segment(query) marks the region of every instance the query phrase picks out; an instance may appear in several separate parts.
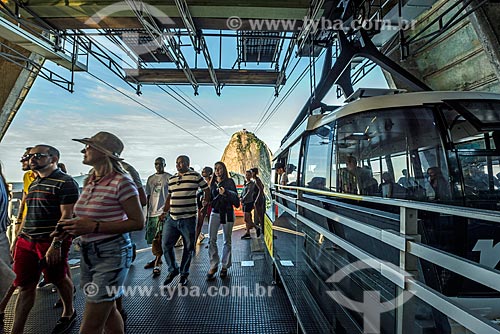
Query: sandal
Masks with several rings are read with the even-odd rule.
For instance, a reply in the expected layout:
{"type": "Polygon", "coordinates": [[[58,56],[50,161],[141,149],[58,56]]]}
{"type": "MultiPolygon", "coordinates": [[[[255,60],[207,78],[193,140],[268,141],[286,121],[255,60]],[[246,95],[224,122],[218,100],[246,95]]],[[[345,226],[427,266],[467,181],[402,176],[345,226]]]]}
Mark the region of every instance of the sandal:
{"type": "Polygon", "coordinates": [[[161,267],[157,266],[155,266],[153,270],[153,276],[157,276],[161,274],[161,267]]]}
{"type": "Polygon", "coordinates": [[[219,275],[221,279],[222,278],[226,278],[227,276],[228,269],[226,268],[222,268],[219,275]]]}
{"type": "Polygon", "coordinates": [[[206,274],[208,280],[213,279],[215,274],[216,274],[217,270],[217,268],[213,268],[211,269],[207,272],[207,276],[206,274]]]}

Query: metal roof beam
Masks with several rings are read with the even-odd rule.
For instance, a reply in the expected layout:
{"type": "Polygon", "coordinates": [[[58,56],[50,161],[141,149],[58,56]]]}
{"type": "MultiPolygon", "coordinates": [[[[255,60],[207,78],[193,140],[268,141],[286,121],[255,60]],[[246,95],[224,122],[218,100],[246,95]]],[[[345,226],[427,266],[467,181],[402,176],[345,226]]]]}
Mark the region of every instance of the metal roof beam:
{"type": "Polygon", "coordinates": [[[197,53],[202,52],[204,56],[207,66],[208,71],[215,87],[216,93],[219,96],[221,92],[221,87],[216,75],[210,55],[205,39],[203,34],[198,34],[197,30],[194,23],[187,4],[185,0],[174,0],[181,16],[183,22],[188,32],[193,45],[197,53]]]}
{"type": "Polygon", "coordinates": [[[297,38],[298,43],[298,54],[300,52],[308,40],[316,33],[318,26],[314,22],[319,16],[325,0],[311,0],[311,6],[306,16],[306,20],[304,22],[301,30],[297,38]]]}
{"type": "Polygon", "coordinates": [[[54,45],[30,33],[0,16],[0,35],[7,40],[20,46],[32,52],[34,52],[64,67],[69,70],[80,71],[86,71],[88,67],[84,64],[79,62],[75,59],[76,55],[71,56],[61,51],[56,51],[54,45]]]}
{"type": "MultiPolygon", "coordinates": [[[[222,85],[245,85],[272,86],[276,83],[278,72],[267,70],[252,70],[230,69],[215,69],[218,79],[222,85]]],[[[183,75],[181,70],[177,69],[124,69],[127,76],[127,80],[138,82],[142,84],[187,84],[189,83],[183,75]]],[[[200,85],[209,85],[213,83],[207,69],[193,69],[193,73],[196,77],[197,81],[200,85]]]]}
{"type": "Polygon", "coordinates": [[[168,28],[163,28],[163,32],[158,26],[153,16],[150,12],[148,8],[149,5],[139,2],[139,3],[134,0],[124,0],[129,5],[144,28],[150,36],[153,42],[159,47],[175,62],[176,66],[182,70],[191,86],[193,87],[195,95],[197,95],[199,86],[190,68],[188,63],[181,52],[180,47],[175,40],[174,35],[168,28]]]}

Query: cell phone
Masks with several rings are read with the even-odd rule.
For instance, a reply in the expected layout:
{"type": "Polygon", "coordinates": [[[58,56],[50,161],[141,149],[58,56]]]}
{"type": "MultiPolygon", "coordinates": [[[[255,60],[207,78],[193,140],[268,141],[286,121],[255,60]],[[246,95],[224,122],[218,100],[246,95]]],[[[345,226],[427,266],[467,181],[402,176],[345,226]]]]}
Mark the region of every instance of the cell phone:
{"type": "Polygon", "coordinates": [[[59,232],[63,232],[64,230],[63,231],[63,227],[62,225],[58,223],[56,226],[56,231],[59,232]]]}

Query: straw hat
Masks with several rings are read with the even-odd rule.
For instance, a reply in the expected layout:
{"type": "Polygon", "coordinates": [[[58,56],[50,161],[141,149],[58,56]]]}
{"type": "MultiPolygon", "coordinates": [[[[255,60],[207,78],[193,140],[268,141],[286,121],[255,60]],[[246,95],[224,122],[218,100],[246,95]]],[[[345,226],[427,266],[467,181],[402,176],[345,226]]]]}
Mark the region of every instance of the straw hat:
{"type": "Polygon", "coordinates": [[[90,146],[99,151],[103,153],[112,159],[121,161],[120,154],[122,153],[124,146],[122,142],[118,137],[111,133],[107,132],[100,132],[89,138],[77,139],[72,139],[72,140],[80,142],[90,146]]]}

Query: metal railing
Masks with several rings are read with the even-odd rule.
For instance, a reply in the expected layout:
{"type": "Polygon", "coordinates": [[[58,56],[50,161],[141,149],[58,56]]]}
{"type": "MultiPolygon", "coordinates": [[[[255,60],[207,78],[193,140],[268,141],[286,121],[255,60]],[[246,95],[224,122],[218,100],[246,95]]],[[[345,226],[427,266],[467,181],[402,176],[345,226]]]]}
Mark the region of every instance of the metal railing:
{"type": "Polygon", "coordinates": [[[422,259],[497,291],[500,291],[500,271],[421,243],[417,230],[418,218],[418,211],[423,211],[500,223],[500,213],[495,211],[456,207],[448,205],[345,194],[293,186],[273,185],[273,203],[309,228],[320,234],[359,260],[366,261],[384,277],[396,285],[396,333],[404,333],[407,326],[414,323],[415,311],[401,297],[404,292],[409,292],[467,329],[476,333],[500,333],[500,326],[460,304],[454,299],[444,295],[411,276],[404,273],[417,273],[418,259],[422,259]],[[311,199],[311,195],[321,195],[313,197],[318,203],[327,202],[333,199],[346,199],[395,207],[399,207],[399,220],[389,214],[387,218],[396,221],[399,226],[399,231],[382,229],[326,209],[304,201],[304,197],[311,199]],[[348,240],[344,239],[310,220],[302,214],[306,209],[355,230],[394,248],[399,250],[399,272],[382,260],[356,246],[348,240]],[[276,201],[277,197],[295,205],[296,211],[276,201]],[[295,196],[291,196],[291,191],[295,191],[295,196]]]}

